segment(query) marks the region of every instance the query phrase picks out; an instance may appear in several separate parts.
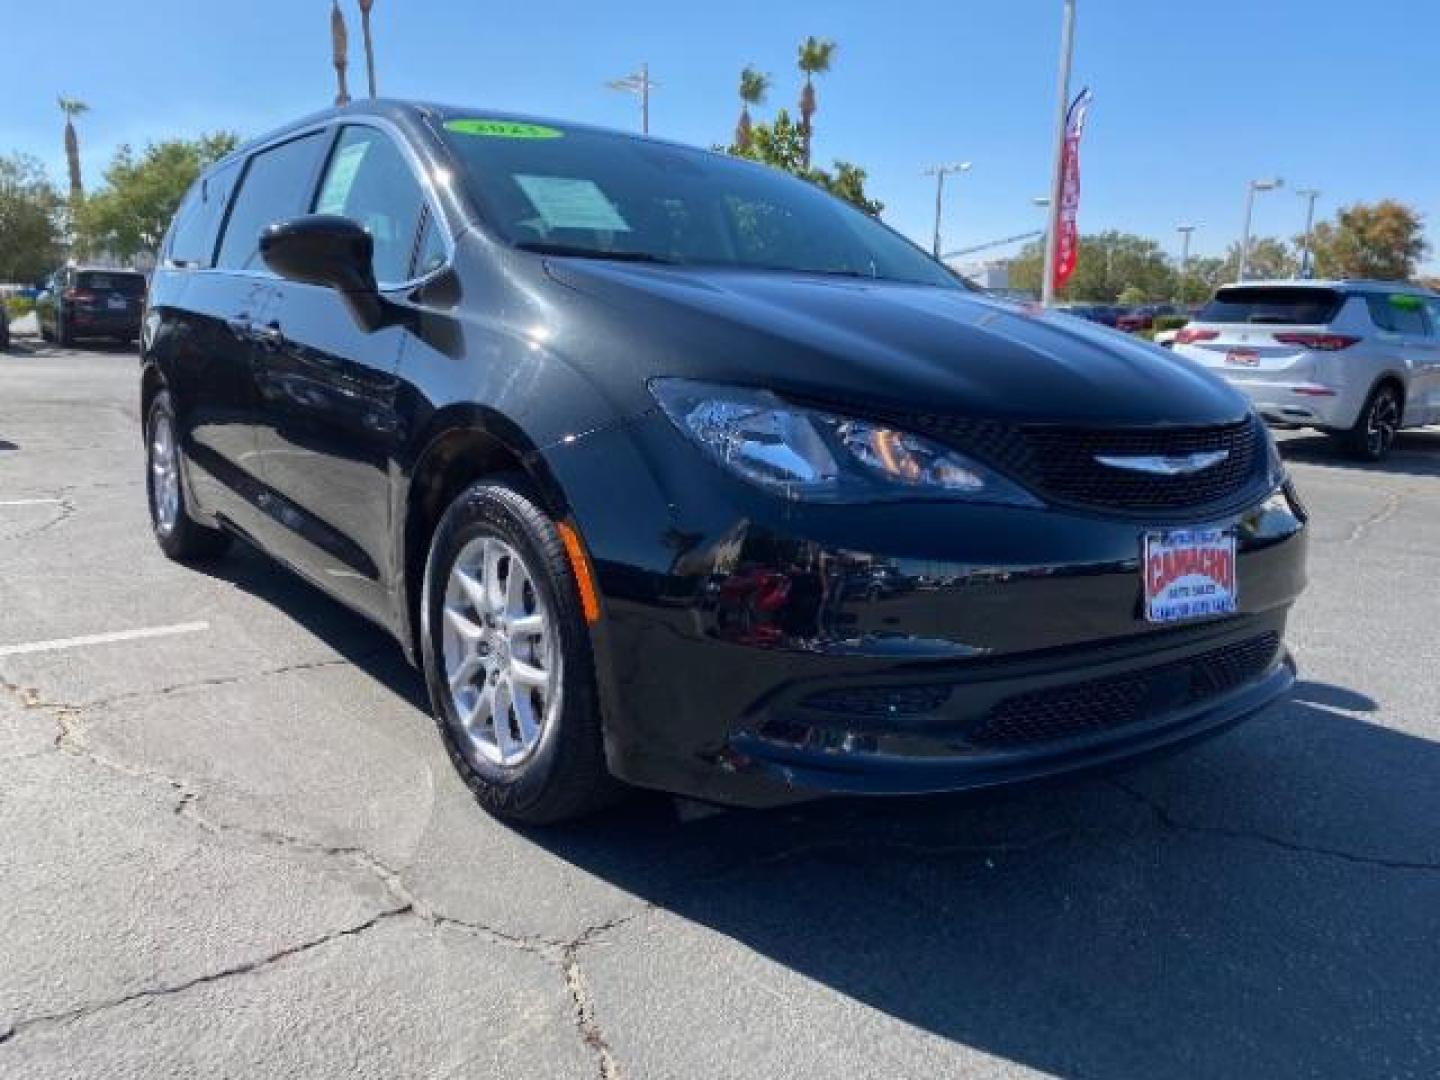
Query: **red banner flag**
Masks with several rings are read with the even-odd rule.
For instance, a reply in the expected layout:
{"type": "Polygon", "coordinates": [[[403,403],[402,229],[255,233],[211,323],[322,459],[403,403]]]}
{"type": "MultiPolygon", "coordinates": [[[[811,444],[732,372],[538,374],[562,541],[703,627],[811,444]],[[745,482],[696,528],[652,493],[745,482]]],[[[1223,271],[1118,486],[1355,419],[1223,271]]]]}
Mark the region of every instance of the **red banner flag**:
{"type": "Polygon", "coordinates": [[[1062,160],[1061,193],[1057,217],[1057,238],[1054,273],[1054,289],[1059,292],[1074,272],[1078,256],[1078,233],[1077,220],[1080,191],[1079,149],[1086,117],[1092,96],[1088,87],[1078,95],[1068,110],[1062,160]]]}

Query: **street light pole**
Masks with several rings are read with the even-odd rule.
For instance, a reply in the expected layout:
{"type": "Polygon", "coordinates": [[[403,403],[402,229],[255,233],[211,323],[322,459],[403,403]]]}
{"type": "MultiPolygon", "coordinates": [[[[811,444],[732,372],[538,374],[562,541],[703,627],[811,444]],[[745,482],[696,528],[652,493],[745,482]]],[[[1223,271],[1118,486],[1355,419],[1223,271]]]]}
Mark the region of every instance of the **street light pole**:
{"type": "Polygon", "coordinates": [[[1069,103],[1069,83],[1073,52],[1073,43],[1076,12],[1076,0],[1064,0],[1060,54],[1057,84],[1057,110],[1050,201],[1042,275],[1042,303],[1047,307],[1054,305],[1054,274],[1058,243],[1058,220],[1062,199],[1063,165],[1067,114],[1069,103]]]}
{"type": "Polygon", "coordinates": [[[1191,238],[1197,226],[1193,224],[1184,224],[1177,226],[1177,230],[1182,236],[1182,247],[1179,274],[1179,301],[1182,307],[1186,301],[1186,286],[1188,278],[1188,267],[1191,238]]]}
{"type": "Polygon", "coordinates": [[[944,179],[947,174],[955,174],[968,172],[973,164],[968,162],[935,165],[924,170],[924,175],[934,175],[937,181],[936,186],[933,243],[933,254],[936,259],[940,259],[942,248],[942,240],[941,233],[944,179]]]}
{"type": "Polygon", "coordinates": [[[1318,189],[1297,189],[1296,194],[1308,201],[1305,227],[1303,237],[1302,257],[1299,270],[1299,277],[1306,280],[1312,276],[1313,246],[1313,228],[1315,204],[1321,193],[1318,189]]]}
{"type": "Polygon", "coordinates": [[[1283,185],[1283,179],[1277,177],[1269,180],[1250,180],[1247,187],[1245,211],[1237,276],[1238,281],[1244,282],[1248,265],[1254,198],[1256,192],[1273,190],[1283,185]]]}
{"type": "Polygon", "coordinates": [[[640,98],[642,122],[642,133],[648,135],[649,131],[649,104],[650,90],[660,85],[649,78],[648,62],[641,64],[639,71],[611,81],[604,84],[611,89],[635,94],[640,98]]]}

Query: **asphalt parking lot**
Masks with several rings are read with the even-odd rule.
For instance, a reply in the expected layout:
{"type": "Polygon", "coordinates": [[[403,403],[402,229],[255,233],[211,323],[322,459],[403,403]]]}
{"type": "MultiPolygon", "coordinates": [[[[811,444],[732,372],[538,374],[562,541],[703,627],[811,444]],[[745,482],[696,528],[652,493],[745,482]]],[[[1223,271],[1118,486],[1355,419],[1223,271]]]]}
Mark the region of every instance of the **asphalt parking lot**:
{"type": "Polygon", "coordinates": [[[0,362],[0,1077],[934,1077],[1051,1074],[1087,1076],[1437,1076],[1440,1056],[1440,430],[1408,434],[1386,466],[1358,469],[1310,434],[1286,437],[1285,450],[1312,512],[1311,586],[1291,624],[1303,680],[1293,701],[1190,753],[1114,775],[985,797],[823,804],[786,812],[697,815],[663,797],[642,797],[592,824],[522,834],[487,819],[452,772],[423,705],[421,681],[381,633],[247,550],[199,572],[167,563],[148,534],[133,354],[44,348],[31,338],[0,362]]]}

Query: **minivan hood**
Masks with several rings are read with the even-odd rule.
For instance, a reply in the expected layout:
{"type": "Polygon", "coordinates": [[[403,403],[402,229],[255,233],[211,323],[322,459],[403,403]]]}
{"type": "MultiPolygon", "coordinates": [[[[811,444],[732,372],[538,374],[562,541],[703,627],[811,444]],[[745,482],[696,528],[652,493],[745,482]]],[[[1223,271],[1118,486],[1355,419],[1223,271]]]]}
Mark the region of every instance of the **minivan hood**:
{"type": "Polygon", "coordinates": [[[644,327],[663,360],[646,362],[645,377],[669,375],[762,386],[808,397],[1018,421],[1102,425],[1218,424],[1243,418],[1249,409],[1246,399],[1197,365],[1159,348],[1077,319],[957,290],[892,282],[743,269],[675,268],[574,259],[550,259],[546,268],[553,279],[615,308],[629,326],[644,327]]]}

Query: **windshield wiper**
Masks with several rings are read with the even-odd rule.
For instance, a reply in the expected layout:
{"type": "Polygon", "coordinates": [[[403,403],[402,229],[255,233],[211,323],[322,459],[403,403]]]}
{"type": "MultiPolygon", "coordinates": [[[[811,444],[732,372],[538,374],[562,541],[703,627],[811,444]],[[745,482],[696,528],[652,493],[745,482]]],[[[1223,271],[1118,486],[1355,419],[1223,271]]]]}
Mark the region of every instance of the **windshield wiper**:
{"type": "Polygon", "coordinates": [[[676,266],[678,261],[647,252],[620,250],[608,250],[540,241],[521,241],[514,245],[517,249],[541,254],[621,261],[650,263],[676,266]]]}

